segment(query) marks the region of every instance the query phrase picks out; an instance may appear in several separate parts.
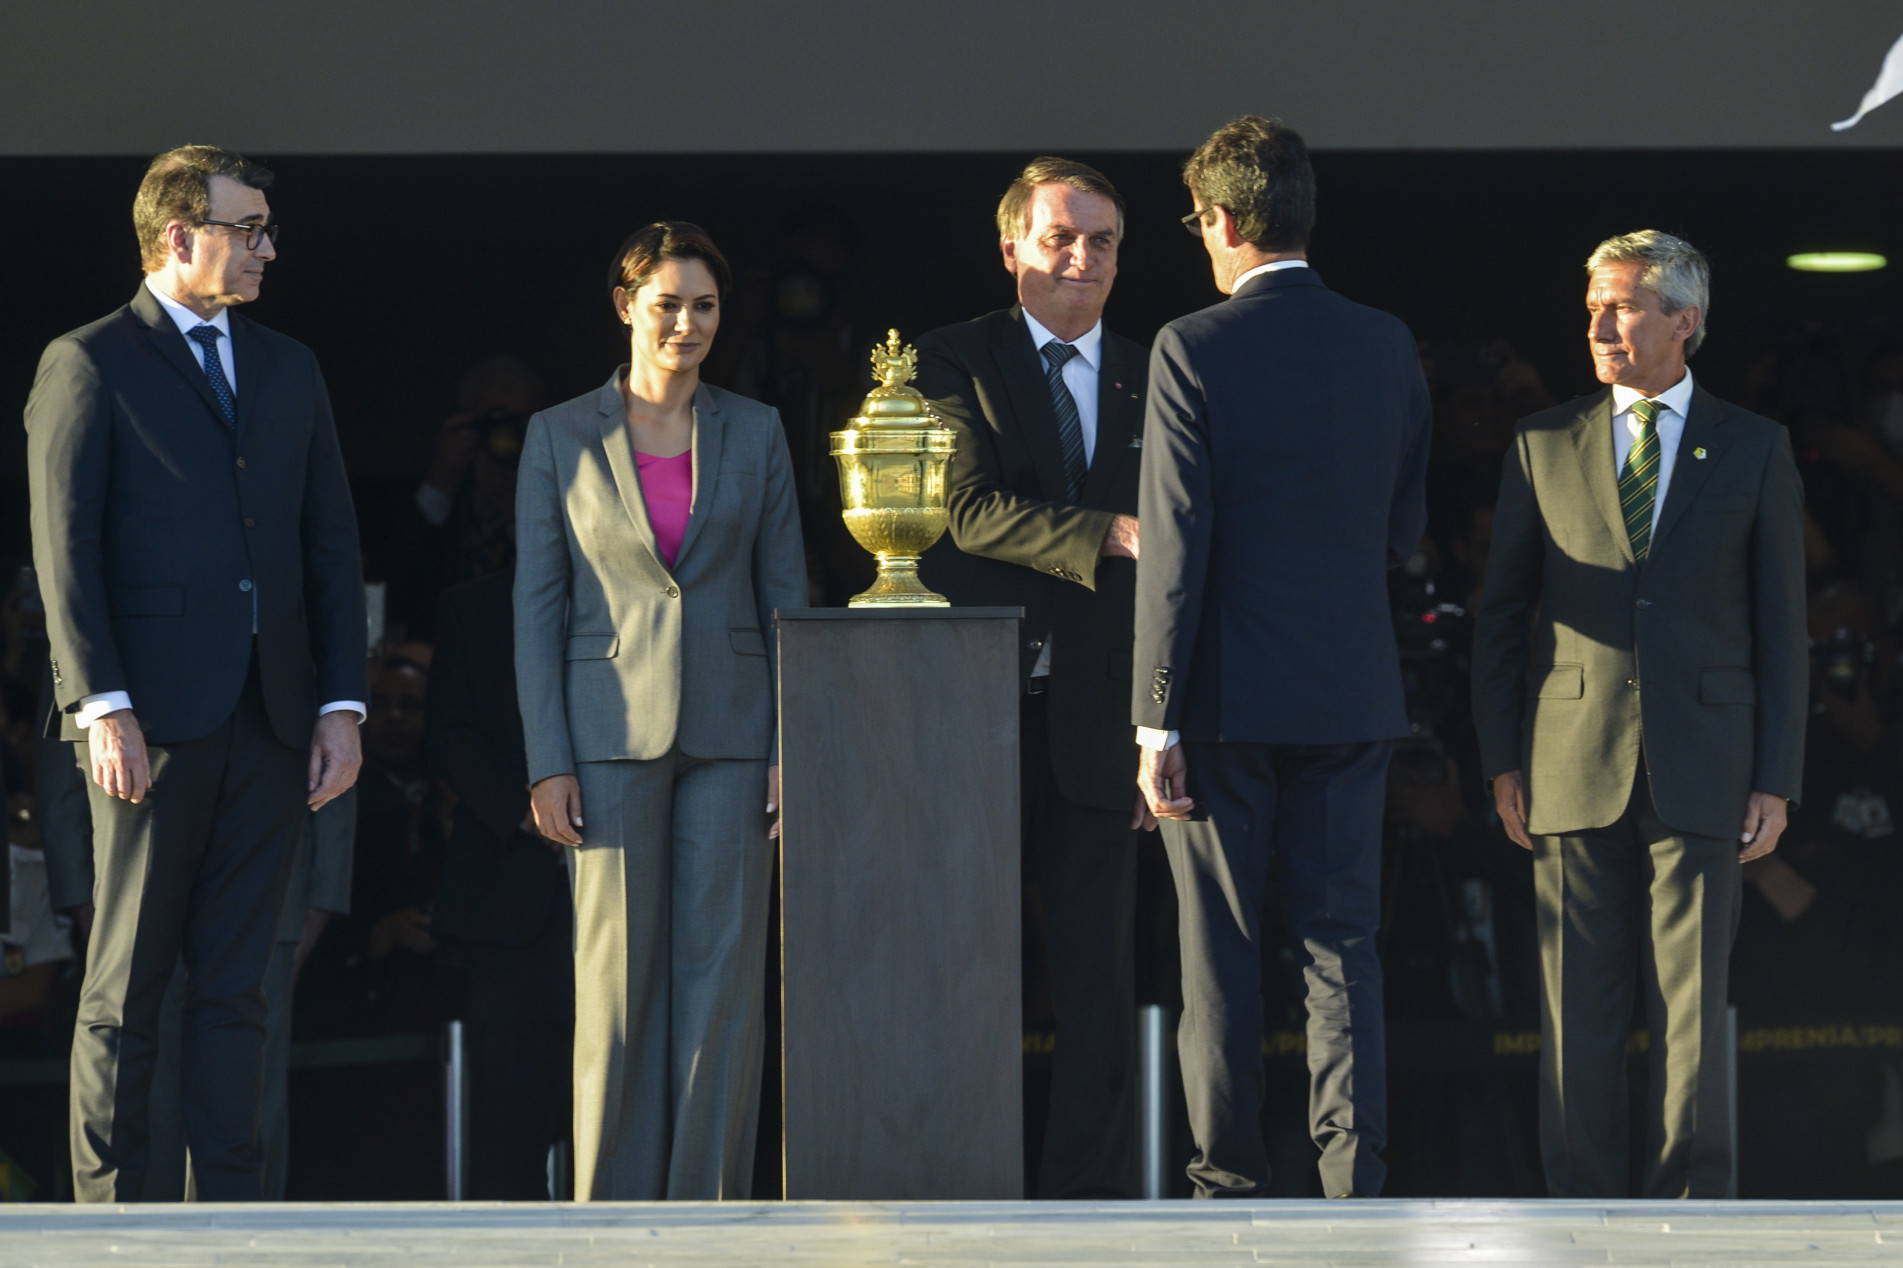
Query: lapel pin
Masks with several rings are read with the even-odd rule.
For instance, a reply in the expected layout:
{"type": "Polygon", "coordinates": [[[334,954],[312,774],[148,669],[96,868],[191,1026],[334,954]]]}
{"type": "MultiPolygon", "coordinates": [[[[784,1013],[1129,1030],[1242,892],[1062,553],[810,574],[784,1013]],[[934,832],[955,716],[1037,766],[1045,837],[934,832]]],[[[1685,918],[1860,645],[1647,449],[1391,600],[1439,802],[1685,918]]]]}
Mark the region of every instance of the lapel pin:
{"type": "Polygon", "coordinates": [[[1708,455],[1706,448],[1701,446],[1694,449],[1694,459],[1704,460],[1708,455]]]}
{"type": "Polygon", "coordinates": [[[1113,388],[1119,390],[1123,389],[1123,385],[1119,382],[1113,382],[1113,388]]]}

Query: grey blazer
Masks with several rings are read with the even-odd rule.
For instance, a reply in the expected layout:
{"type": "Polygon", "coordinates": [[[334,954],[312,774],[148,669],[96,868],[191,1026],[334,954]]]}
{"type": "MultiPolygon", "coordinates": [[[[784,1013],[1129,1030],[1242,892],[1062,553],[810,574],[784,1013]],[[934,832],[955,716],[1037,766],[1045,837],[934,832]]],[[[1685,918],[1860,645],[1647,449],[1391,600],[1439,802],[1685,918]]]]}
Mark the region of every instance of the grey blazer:
{"type": "Polygon", "coordinates": [[[1694,391],[1668,491],[1645,563],[1636,564],[1621,514],[1614,458],[1610,389],[1523,419],[1504,467],[1484,594],[1476,622],[1473,663],[1474,711],[1485,777],[1523,769],[1530,831],[1551,836],[1608,826],[1624,813],[1642,750],[1658,815],[1677,831],[1734,838],[1752,790],[1797,799],[1801,783],[1809,676],[1801,485],[1786,429],[1699,389],[1694,391]]]}
{"type": "Polygon", "coordinates": [[[518,696],[525,729],[529,782],[576,771],[576,762],[662,758],[676,742],[689,757],[773,760],[777,745],[773,663],[773,611],[807,605],[804,553],[785,437],[777,410],[706,384],[695,391],[692,513],[673,569],[663,565],[646,511],[617,380],[625,365],[602,388],[537,414],[530,421],[519,468],[514,599],[518,696]]]}

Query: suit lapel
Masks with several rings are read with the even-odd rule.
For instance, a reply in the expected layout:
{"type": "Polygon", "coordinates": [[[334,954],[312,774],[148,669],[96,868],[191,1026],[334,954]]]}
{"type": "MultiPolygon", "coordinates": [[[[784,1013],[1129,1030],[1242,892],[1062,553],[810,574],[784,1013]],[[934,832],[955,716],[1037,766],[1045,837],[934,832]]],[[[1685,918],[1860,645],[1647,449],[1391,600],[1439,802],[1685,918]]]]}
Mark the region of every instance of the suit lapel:
{"type": "Polygon", "coordinates": [[[193,387],[211,413],[211,420],[221,428],[226,426],[223,411],[211,389],[209,381],[177,326],[147,287],[142,284],[130,307],[146,328],[146,333],[153,346],[193,387]]]}
{"type": "Polygon", "coordinates": [[[1140,452],[1130,446],[1140,432],[1144,402],[1138,397],[1139,368],[1131,364],[1106,330],[1100,345],[1102,366],[1099,372],[1097,434],[1087,481],[1080,500],[1083,505],[1095,505],[1104,493],[1115,486],[1124,464],[1137,458],[1140,452]]]}
{"type": "Polygon", "coordinates": [[[1032,344],[1030,334],[1016,305],[1005,320],[997,322],[992,339],[992,352],[1007,388],[1023,442],[1032,459],[1044,500],[1063,504],[1069,501],[1054,406],[1040,357],[1032,344]]]}
{"type": "Polygon", "coordinates": [[[235,370],[234,403],[236,414],[234,427],[237,438],[243,442],[248,424],[258,413],[258,399],[267,379],[260,349],[251,323],[233,314],[229,319],[231,351],[235,370]]]}
{"type": "Polygon", "coordinates": [[[600,437],[610,471],[622,504],[642,545],[664,571],[666,566],[661,560],[641,489],[624,407],[618,388],[619,370],[598,395],[600,437]]]}
{"type": "Polygon", "coordinates": [[[1703,389],[1695,388],[1677,450],[1664,504],[1648,550],[1648,558],[1656,557],[1661,542],[1684,515],[1688,505],[1695,496],[1720,456],[1717,435],[1724,418],[1724,405],[1703,389]],[[1708,456],[1702,459],[1697,456],[1701,451],[1708,456]]]}
{"type": "Polygon", "coordinates": [[[704,384],[697,387],[695,395],[692,448],[693,490],[690,514],[676,558],[675,569],[681,568],[713,506],[721,463],[724,435],[724,421],[709,389],[704,384]]]}
{"type": "Polygon", "coordinates": [[[1590,498],[1605,519],[1624,559],[1629,564],[1636,563],[1620,504],[1612,429],[1613,414],[1610,389],[1606,389],[1584,408],[1572,426],[1572,440],[1590,498]]]}

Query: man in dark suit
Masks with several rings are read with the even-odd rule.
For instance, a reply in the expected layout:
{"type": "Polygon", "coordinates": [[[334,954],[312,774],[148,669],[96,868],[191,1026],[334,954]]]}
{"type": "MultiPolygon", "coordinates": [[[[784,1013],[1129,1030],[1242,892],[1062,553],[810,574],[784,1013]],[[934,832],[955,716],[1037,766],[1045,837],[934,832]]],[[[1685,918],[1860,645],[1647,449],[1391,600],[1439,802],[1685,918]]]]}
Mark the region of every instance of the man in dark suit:
{"type": "Polygon", "coordinates": [[[935,548],[924,565],[929,581],[958,605],[1021,606],[1023,850],[1026,870],[1042,899],[1056,1028],[1050,1107],[1035,1193],[1048,1198],[1136,1197],[1134,919],[1136,859],[1130,784],[1135,766],[1123,704],[1128,694],[1137,530],[1136,493],[1145,350],[1103,328],[1102,312],[1114,279],[1123,227],[1123,199],[1101,174],[1081,163],[1042,157],[1026,167],[999,204],[998,226],[1004,263],[1016,280],[1019,305],[920,337],[918,388],[940,405],[959,438],[950,478],[951,545],[935,548]]]}
{"type": "Polygon", "coordinates": [[[146,278],[129,305],[48,345],[26,411],[35,562],[43,582],[56,690],[47,733],[79,742],[76,755],[92,776],[96,914],[72,1055],[72,1151],[80,1201],[139,1201],[149,1161],[147,1111],[162,996],[182,953],[191,982],[183,1016],[184,1119],[200,1196],[211,1201],[257,1200],[263,1191],[258,1117],[266,1012],[263,984],[304,816],[350,787],[360,760],[356,728],[365,711],[364,604],[355,521],[326,392],[309,349],[229,312],[256,297],[277,236],[264,193],[271,174],[231,152],[195,145],[161,155],[149,167],[133,207],[146,278]]]}
{"type": "Polygon", "coordinates": [[[1772,851],[1800,788],[1809,682],[1801,486],[1785,429],[1698,389],[1685,364],[1704,336],[1710,276],[1704,256],[1674,236],[1645,230],[1603,242],[1588,261],[1589,343],[1602,392],[1525,418],[1505,462],[1473,659],[1475,715],[1483,763],[1507,834],[1534,854],[1543,982],[1541,1141],[1549,1187],[1557,1197],[1630,1196],[1625,1069],[1635,982],[1642,982],[1652,1040],[1642,1196],[1724,1198],[1732,1187],[1729,1071],[1725,1044],[1729,954],[1740,913],[1740,864],[1772,851]]]}
{"type": "Polygon", "coordinates": [[[527,783],[527,756],[515,689],[511,567],[446,590],[439,609],[427,733],[428,763],[459,797],[430,932],[459,941],[464,948],[470,1056],[470,1198],[488,1200],[538,1200],[550,1197],[545,1166],[548,1148],[567,1131],[574,1000],[569,881],[560,846],[534,834],[527,783]]]}
{"type": "Polygon", "coordinates": [[[1259,1122],[1263,1086],[1260,915],[1272,864],[1306,971],[1311,1124],[1326,1196],[1377,1195],[1384,1179],[1385,1089],[1381,966],[1376,955],[1382,818],[1391,741],[1408,734],[1386,571],[1417,548],[1424,528],[1430,408],[1413,338],[1397,319],[1334,295],[1305,260],[1314,214],[1314,179],[1302,138],[1281,123],[1247,115],[1215,132],[1184,169],[1194,208],[1183,222],[1206,246],[1225,302],[1170,323],[1158,336],[1151,363],[1140,502],[1145,542],[1138,573],[1134,716],[1143,748],[1139,784],[1163,831],[1178,891],[1185,1005],[1178,1041],[1197,1153],[1188,1169],[1200,1197],[1264,1194],[1270,1173],[1259,1122]]]}

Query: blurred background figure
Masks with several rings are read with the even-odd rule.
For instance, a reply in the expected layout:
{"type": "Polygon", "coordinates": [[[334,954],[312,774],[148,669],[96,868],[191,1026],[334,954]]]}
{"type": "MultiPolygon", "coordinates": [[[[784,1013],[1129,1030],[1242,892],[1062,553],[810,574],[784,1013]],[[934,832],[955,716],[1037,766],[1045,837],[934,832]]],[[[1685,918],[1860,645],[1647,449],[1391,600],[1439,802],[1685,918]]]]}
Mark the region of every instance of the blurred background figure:
{"type": "Polygon", "coordinates": [[[563,848],[534,832],[527,782],[527,755],[516,695],[511,568],[448,589],[438,619],[426,740],[428,762],[456,799],[430,933],[460,946],[464,959],[470,1107],[468,1197],[479,1200],[565,1200],[568,1192],[551,1192],[545,1167],[550,1147],[568,1135],[574,998],[571,904],[563,848]]]}
{"type": "Polygon", "coordinates": [[[397,501],[387,489],[365,509],[366,574],[389,585],[385,617],[392,639],[430,638],[438,602],[445,587],[508,567],[514,560],[516,470],[529,417],[545,405],[546,390],[540,374],[520,358],[500,354],[475,363],[464,376],[457,392],[457,411],[440,424],[425,476],[397,501]]]}

